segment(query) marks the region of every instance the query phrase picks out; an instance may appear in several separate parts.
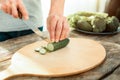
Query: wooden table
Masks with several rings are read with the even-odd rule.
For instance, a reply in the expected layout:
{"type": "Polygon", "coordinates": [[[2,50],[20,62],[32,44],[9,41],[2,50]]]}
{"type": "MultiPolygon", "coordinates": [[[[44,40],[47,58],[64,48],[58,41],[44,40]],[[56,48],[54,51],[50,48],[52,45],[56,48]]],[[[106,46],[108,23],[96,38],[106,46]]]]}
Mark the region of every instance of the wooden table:
{"type": "MultiPolygon", "coordinates": [[[[24,75],[24,76],[22,75],[15,77],[9,80],[24,80],[22,79],[27,80],[25,79],[30,80],[120,80],[120,33],[115,35],[92,35],[84,34],[79,32],[73,31],[71,31],[70,36],[71,37],[77,37],[93,39],[93,40],[100,41],[100,42],[105,48],[107,53],[107,57],[104,63],[98,67],[95,68],[89,71],[84,73],[71,76],[55,78],[45,77],[36,76],[24,75]]],[[[35,42],[39,40],[41,40],[38,36],[34,34],[30,34],[30,35],[20,37],[12,39],[2,42],[0,42],[0,47],[1,47],[5,49],[10,51],[9,52],[10,55],[6,57],[8,58],[12,55],[19,49],[28,44],[35,42]]],[[[2,61],[1,60],[1,59],[4,60],[1,57],[0,60],[0,71],[1,71],[7,68],[10,64],[10,59],[2,61]]],[[[46,31],[45,34],[47,34],[46,31]]],[[[0,56],[2,56],[1,54],[0,56]]]]}

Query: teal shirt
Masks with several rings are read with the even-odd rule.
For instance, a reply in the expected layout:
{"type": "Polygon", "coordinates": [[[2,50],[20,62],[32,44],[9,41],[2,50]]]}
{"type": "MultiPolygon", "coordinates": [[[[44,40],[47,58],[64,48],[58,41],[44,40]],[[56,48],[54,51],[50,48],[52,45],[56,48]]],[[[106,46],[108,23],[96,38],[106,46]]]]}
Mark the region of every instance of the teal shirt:
{"type": "Polygon", "coordinates": [[[11,15],[7,14],[0,10],[0,32],[4,32],[15,31],[27,30],[34,27],[38,27],[43,26],[43,20],[42,11],[41,4],[41,0],[23,0],[23,2],[29,14],[29,20],[24,21],[26,20],[24,20],[13,18],[11,15]]]}

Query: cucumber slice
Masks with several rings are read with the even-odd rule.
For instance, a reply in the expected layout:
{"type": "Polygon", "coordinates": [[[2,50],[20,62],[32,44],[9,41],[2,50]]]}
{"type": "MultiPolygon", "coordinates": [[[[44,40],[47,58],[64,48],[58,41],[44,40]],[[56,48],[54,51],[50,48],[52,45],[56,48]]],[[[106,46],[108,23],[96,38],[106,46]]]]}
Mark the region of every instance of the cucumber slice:
{"type": "Polygon", "coordinates": [[[35,48],[35,52],[40,52],[38,51],[42,48],[35,48]]]}
{"type": "Polygon", "coordinates": [[[40,54],[44,55],[48,52],[47,51],[46,49],[42,47],[39,51],[40,54]]]}
{"type": "Polygon", "coordinates": [[[47,48],[50,52],[55,51],[59,49],[63,48],[67,46],[70,40],[67,38],[63,40],[58,42],[54,42],[47,44],[47,48]]]}
{"type": "Polygon", "coordinates": [[[47,46],[47,49],[50,51],[54,51],[54,47],[53,43],[49,43],[47,46]]]}

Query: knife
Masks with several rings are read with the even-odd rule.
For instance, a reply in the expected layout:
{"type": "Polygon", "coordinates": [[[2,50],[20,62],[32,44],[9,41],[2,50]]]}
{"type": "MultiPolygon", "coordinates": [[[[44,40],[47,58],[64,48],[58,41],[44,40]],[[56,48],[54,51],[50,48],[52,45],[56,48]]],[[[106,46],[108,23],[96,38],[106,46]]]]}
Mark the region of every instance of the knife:
{"type": "MultiPolygon", "coordinates": [[[[29,28],[36,34],[43,40],[47,42],[51,42],[50,41],[47,37],[43,36],[42,30],[41,32],[38,28],[38,27],[31,28],[31,27],[29,28]]],[[[18,11],[18,15],[21,20],[23,16],[22,15],[22,14],[19,9],[17,9],[18,11]]]]}
{"type": "Polygon", "coordinates": [[[42,34],[44,33],[42,32],[37,28],[31,28],[31,30],[43,40],[47,42],[50,42],[50,40],[42,34]]]}

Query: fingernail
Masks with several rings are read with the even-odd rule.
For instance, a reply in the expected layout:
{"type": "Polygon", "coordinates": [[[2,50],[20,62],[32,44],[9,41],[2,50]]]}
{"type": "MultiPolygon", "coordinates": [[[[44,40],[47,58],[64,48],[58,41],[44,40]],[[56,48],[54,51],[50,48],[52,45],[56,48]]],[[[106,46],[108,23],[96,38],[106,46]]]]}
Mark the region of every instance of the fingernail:
{"type": "Polygon", "coordinates": [[[59,42],[58,38],[56,41],[57,42],[59,42]]]}
{"type": "Polygon", "coordinates": [[[62,38],[59,39],[62,40],[62,38]]]}
{"type": "Polygon", "coordinates": [[[64,38],[63,37],[59,40],[63,40],[64,38]]]}

